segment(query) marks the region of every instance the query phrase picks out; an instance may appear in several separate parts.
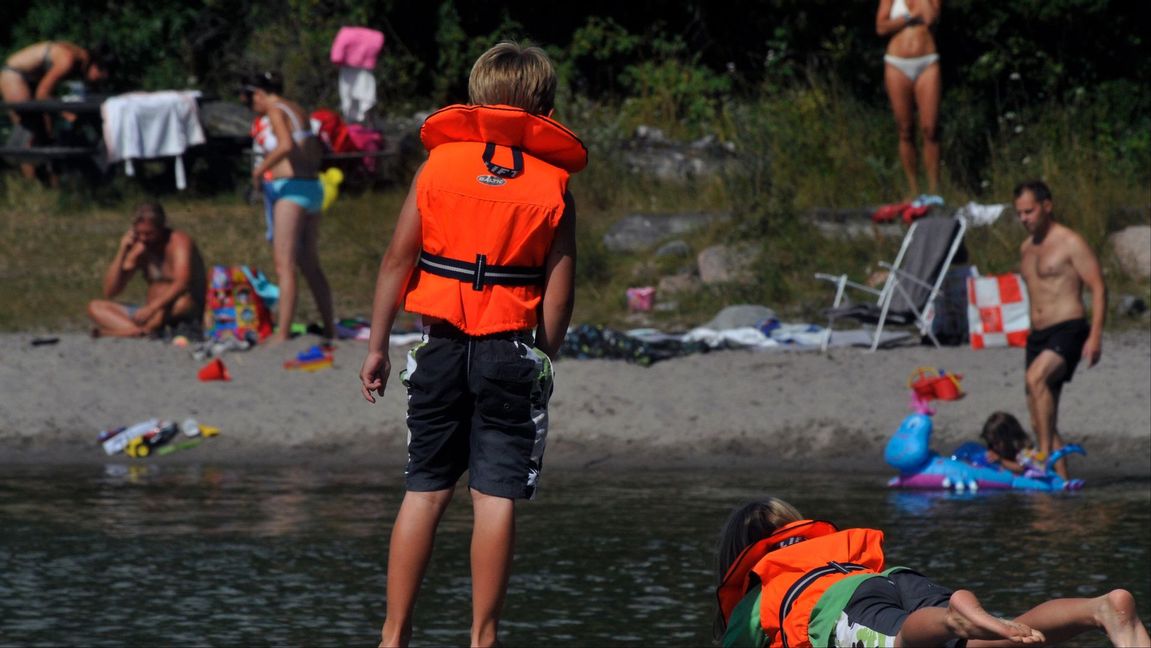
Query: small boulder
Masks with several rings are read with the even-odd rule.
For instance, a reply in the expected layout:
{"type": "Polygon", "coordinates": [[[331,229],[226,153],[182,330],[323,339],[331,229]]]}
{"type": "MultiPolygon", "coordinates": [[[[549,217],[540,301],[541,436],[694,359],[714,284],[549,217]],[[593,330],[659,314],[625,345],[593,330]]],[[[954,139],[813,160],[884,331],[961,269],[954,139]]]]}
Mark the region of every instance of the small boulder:
{"type": "Polygon", "coordinates": [[[1111,235],[1109,239],[1115,254],[1123,271],[1130,276],[1141,280],[1151,279],[1151,226],[1142,225],[1128,227],[1111,235]]]}
{"type": "Polygon", "coordinates": [[[754,327],[763,322],[777,319],[775,310],[761,305],[740,304],[725,307],[710,321],[702,326],[714,330],[724,330],[745,327],[754,327]]]}
{"type": "Polygon", "coordinates": [[[699,278],[689,273],[680,273],[662,277],[659,281],[657,291],[658,294],[673,294],[693,292],[702,287],[702,283],[699,278]]]}
{"type": "Polygon", "coordinates": [[[691,246],[686,242],[681,239],[677,239],[664,244],[655,251],[654,256],[658,258],[661,257],[687,257],[691,256],[692,252],[691,246]]]}
{"type": "Polygon", "coordinates": [[[700,278],[704,284],[733,283],[748,284],[754,281],[753,267],[759,256],[756,248],[749,244],[727,245],[720,244],[709,247],[700,252],[697,258],[700,278]]]}
{"type": "Polygon", "coordinates": [[[682,213],[684,214],[636,214],[630,215],[614,223],[603,239],[605,247],[612,251],[636,252],[649,249],[664,239],[703,228],[714,222],[730,219],[730,214],[682,213]]]}

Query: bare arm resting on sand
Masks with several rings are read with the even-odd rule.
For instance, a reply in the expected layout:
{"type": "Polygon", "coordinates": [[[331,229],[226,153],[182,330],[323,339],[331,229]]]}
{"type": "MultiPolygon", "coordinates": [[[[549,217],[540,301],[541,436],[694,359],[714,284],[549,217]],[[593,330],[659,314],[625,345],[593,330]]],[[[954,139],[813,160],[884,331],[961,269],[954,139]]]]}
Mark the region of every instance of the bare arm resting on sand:
{"type": "Polygon", "coordinates": [[[537,347],[554,360],[562,344],[570,321],[574,305],[574,281],[576,258],[576,210],[573,196],[568,192],[565,196],[565,210],[556,233],[546,264],[544,291],[541,303],[536,337],[537,347]]]}
{"type": "Polygon", "coordinates": [[[421,248],[421,224],[417,201],[416,186],[423,166],[414,176],[400,213],[392,239],[380,265],[373,304],[368,354],[363,363],[360,374],[362,396],[370,403],[376,403],[371,392],[383,396],[391,369],[388,353],[390,331],[400,307],[400,303],[413,271],[418,261],[421,248]]]}

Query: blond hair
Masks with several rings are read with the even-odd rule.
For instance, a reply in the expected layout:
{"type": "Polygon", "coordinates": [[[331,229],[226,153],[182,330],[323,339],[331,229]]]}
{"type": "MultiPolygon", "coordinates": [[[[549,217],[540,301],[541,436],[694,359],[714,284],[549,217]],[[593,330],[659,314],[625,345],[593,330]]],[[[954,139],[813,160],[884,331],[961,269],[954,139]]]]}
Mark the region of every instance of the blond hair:
{"type": "Polygon", "coordinates": [[[514,42],[504,41],[489,49],[478,58],[472,67],[469,78],[469,99],[472,104],[484,105],[501,104],[517,107],[538,115],[548,115],[554,108],[557,80],[554,66],[545,52],[539,47],[523,47],[514,42]]]}

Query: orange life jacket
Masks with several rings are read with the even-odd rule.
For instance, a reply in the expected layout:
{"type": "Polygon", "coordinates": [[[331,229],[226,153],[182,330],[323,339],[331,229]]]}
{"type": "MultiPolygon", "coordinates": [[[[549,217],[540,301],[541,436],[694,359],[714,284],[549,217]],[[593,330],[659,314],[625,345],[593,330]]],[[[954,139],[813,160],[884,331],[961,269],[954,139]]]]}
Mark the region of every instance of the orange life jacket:
{"type": "Polygon", "coordinates": [[[753,585],[752,576],[756,576],[760,589],[760,625],[771,640],[770,646],[788,648],[809,647],[808,626],[813,609],[821,596],[831,585],[854,573],[880,573],[885,565],[882,548],[883,532],[870,529],[849,529],[840,531],[830,522],[803,520],[781,527],[776,533],[746,548],[729,569],[717,593],[724,618],[729,619],[732,611],[753,585]]]}
{"type": "Polygon", "coordinates": [[[419,266],[408,287],[404,307],[410,312],[441,318],[471,336],[535,328],[547,258],[564,209],[569,174],[582,170],[587,165],[587,150],[578,138],[556,121],[508,106],[453,106],[446,107],[426,118],[420,136],[429,154],[416,186],[421,223],[422,249],[419,266]]]}

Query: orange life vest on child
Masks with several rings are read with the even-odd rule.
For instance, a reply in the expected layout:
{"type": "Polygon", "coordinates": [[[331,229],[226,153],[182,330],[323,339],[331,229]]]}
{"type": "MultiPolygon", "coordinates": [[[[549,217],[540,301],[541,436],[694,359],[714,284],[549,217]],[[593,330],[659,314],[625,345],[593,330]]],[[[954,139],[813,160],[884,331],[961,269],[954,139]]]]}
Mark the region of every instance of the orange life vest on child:
{"type": "Polygon", "coordinates": [[[804,520],[785,525],[770,536],[746,548],[729,569],[717,593],[721,610],[726,621],[753,584],[751,580],[753,573],[760,586],[760,625],[771,640],[770,646],[786,648],[809,647],[808,626],[813,609],[823,594],[831,585],[852,574],[881,572],[885,566],[882,548],[883,532],[871,529],[849,529],[840,531],[830,522],[804,520]]]}
{"type": "Polygon", "coordinates": [[[441,318],[469,335],[483,335],[536,327],[546,261],[564,209],[569,174],[582,170],[587,165],[587,151],[580,139],[556,121],[508,106],[472,106],[454,105],[429,115],[421,130],[421,138],[430,155],[415,186],[423,236],[420,264],[408,287],[404,304],[407,311],[441,318]]]}

